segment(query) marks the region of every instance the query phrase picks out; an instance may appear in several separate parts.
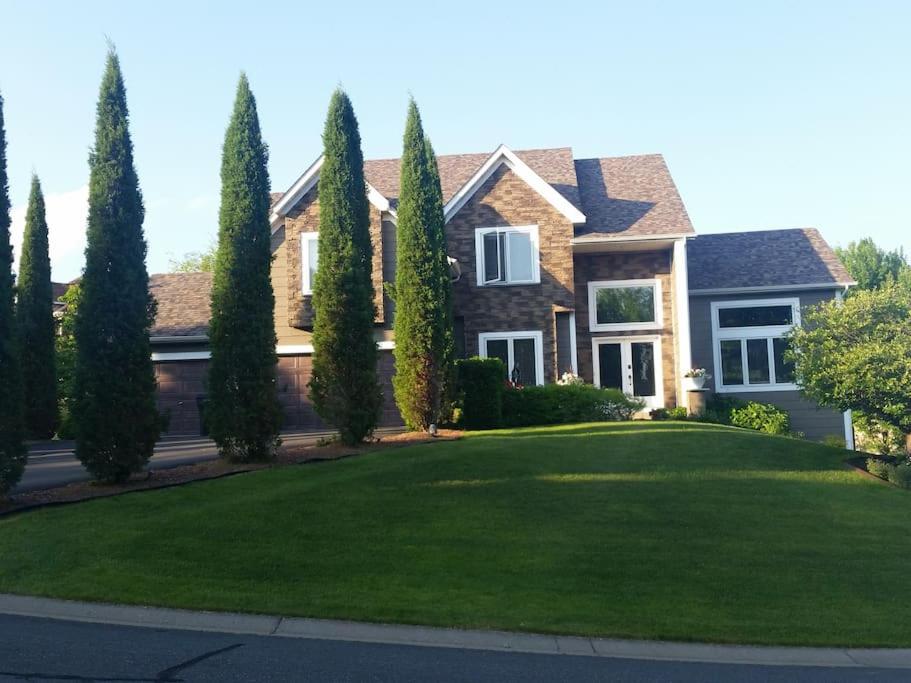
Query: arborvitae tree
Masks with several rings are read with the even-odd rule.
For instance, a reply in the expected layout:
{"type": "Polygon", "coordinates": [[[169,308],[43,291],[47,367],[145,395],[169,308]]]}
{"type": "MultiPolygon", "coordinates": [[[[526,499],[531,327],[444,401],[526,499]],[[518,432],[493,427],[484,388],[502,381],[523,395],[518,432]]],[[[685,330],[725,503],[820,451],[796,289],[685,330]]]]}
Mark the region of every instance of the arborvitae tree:
{"type": "Polygon", "coordinates": [[[48,237],[44,198],[38,178],[33,174],[26,218],[18,281],[17,318],[21,343],[21,365],[23,377],[23,403],[26,433],[33,438],[46,439],[54,435],[58,423],[55,362],[55,331],[48,237]]]}
{"type": "Polygon", "coordinates": [[[435,157],[429,142],[424,135],[417,106],[412,99],[409,105],[401,164],[401,177],[398,209],[395,299],[395,349],[396,373],[393,380],[396,401],[408,428],[425,430],[440,419],[443,394],[450,374],[452,335],[450,289],[444,237],[444,219],[442,197],[435,157]]]}
{"type": "Polygon", "coordinates": [[[150,294],[145,260],[146,248],[143,232],[144,208],[133,161],[133,147],[129,133],[126,95],[118,58],[113,49],[109,52],[99,95],[94,147],[89,157],[90,175],[86,260],[75,327],[77,349],[73,414],[77,432],[76,455],[95,478],[104,482],[121,482],[143,467],[151,455],[161,427],[155,403],[156,382],[151,359],[149,332],[155,311],[155,302],[150,294]]]}
{"type": "Polygon", "coordinates": [[[10,233],[10,205],[6,164],[6,146],[2,96],[0,96],[0,498],[4,497],[18,482],[25,467],[26,453],[23,441],[21,378],[18,356],[18,343],[14,307],[14,280],[12,270],[13,256],[10,233]]]}
{"type": "Polygon", "coordinates": [[[319,263],[313,290],[314,323],[313,342],[314,348],[312,377],[309,385],[315,409],[322,418],[338,429],[341,439],[347,444],[356,444],[371,434],[376,427],[381,398],[377,375],[377,347],[372,333],[376,313],[372,278],[372,247],[369,229],[369,212],[358,124],[350,100],[339,88],[332,95],[323,135],[324,158],[319,181],[319,263]]]}
{"type": "Polygon", "coordinates": [[[207,424],[222,456],[233,461],[262,461],[273,457],[278,444],[281,411],[276,392],[276,336],[274,322],[274,298],[270,276],[270,188],[267,167],[267,149],[262,140],[255,100],[245,75],[240,76],[232,117],[224,141],[221,175],[222,184],[219,220],[219,240],[214,272],[210,337],[212,355],[209,372],[209,401],[206,411],[207,424]]]}

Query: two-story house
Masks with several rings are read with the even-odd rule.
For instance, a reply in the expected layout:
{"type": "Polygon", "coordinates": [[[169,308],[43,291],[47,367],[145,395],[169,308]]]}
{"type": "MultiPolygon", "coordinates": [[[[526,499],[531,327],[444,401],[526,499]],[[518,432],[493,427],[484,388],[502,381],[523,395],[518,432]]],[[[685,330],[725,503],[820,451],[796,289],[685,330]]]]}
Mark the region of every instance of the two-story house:
{"type": "MultiPolygon", "coordinates": [[[[817,230],[778,230],[697,236],[663,158],[659,155],[575,160],[570,148],[517,151],[501,146],[491,154],[442,155],[438,160],[444,198],[448,253],[452,261],[456,344],[461,355],[497,356],[505,362],[510,377],[523,384],[552,382],[568,370],[599,386],[615,387],[644,399],[649,408],[688,404],[682,376],[692,365],[709,369],[713,391],[775,403],[790,410],[793,428],[814,439],[836,434],[850,439],[850,417],[817,407],[800,396],[784,354],[783,334],[800,322],[801,307],[838,296],[853,282],[817,230]]],[[[313,316],[311,283],[318,266],[318,187],[321,159],[314,162],[286,192],[274,194],[271,220],[279,385],[287,429],[321,427],[306,393],[313,351],[311,337],[313,316]]],[[[199,405],[204,395],[210,277],[205,274],[153,275],[152,290],[160,304],[153,337],[162,408],[170,413],[170,432],[199,432],[199,405]]],[[[391,159],[365,162],[374,254],[373,275],[377,313],[375,331],[386,400],[381,423],[398,422],[391,389],[394,309],[381,284],[395,278],[396,209],[399,186],[399,160],[391,159]]]]}

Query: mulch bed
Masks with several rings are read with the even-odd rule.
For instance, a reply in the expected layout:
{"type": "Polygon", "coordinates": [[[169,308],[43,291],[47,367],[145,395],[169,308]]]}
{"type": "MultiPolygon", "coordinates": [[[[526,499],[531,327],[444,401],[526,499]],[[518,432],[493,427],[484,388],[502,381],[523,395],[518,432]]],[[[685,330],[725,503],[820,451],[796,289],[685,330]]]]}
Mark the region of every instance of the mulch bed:
{"type": "Polygon", "coordinates": [[[103,498],[141,491],[173,487],[199,481],[210,480],[259,470],[324,461],[371,454],[394,448],[429,442],[451,441],[461,438],[462,432],[455,430],[440,430],[435,438],[423,432],[409,432],[383,436],[357,447],[351,447],[335,442],[324,445],[284,445],[280,447],[276,459],[269,463],[244,464],[227,462],[221,459],[157,470],[147,470],[139,473],[123,484],[107,485],[89,481],[72,483],[64,486],[16,494],[4,501],[0,501],[0,516],[38,508],[77,503],[96,498],[103,498]]]}

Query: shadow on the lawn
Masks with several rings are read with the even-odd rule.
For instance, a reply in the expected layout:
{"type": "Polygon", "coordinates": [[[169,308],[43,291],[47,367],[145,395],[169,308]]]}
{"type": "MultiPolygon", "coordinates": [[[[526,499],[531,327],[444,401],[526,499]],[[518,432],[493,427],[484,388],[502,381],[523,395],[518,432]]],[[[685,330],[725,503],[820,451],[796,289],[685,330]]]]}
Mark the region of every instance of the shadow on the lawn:
{"type": "Polygon", "coordinates": [[[510,429],[471,432],[472,438],[508,438],[512,439],[571,436],[575,435],[588,437],[617,435],[671,433],[681,435],[691,433],[703,433],[710,432],[717,433],[721,431],[731,432],[748,437],[764,438],[769,436],[758,432],[719,425],[694,422],[656,422],[640,420],[625,422],[590,423],[566,425],[551,425],[510,429]]]}

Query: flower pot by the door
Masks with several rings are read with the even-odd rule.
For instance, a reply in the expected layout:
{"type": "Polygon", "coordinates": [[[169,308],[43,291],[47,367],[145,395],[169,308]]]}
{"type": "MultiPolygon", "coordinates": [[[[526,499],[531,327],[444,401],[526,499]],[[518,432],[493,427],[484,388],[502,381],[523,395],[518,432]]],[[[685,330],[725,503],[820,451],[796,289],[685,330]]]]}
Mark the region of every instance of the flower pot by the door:
{"type": "Polygon", "coordinates": [[[704,389],[706,378],[707,377],[701,376],[699,377],[687,377],[683,378],[683,388],[687,391],[696,391],[704,389]]]}

